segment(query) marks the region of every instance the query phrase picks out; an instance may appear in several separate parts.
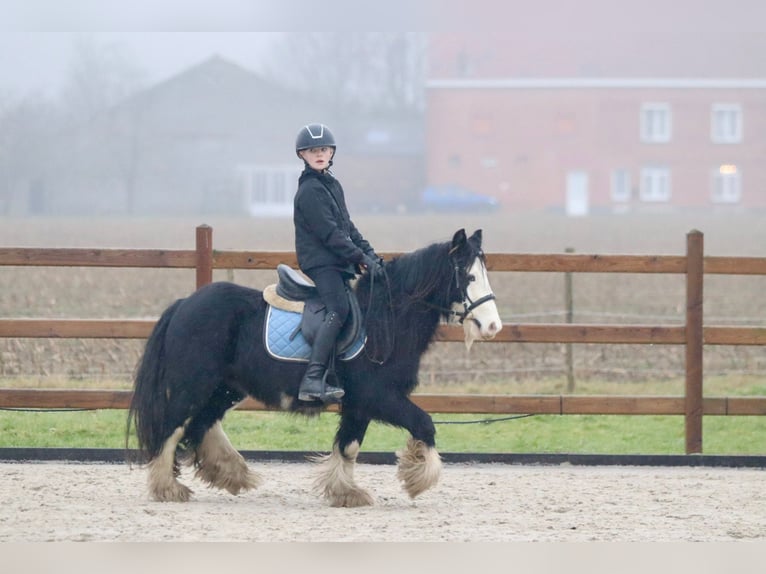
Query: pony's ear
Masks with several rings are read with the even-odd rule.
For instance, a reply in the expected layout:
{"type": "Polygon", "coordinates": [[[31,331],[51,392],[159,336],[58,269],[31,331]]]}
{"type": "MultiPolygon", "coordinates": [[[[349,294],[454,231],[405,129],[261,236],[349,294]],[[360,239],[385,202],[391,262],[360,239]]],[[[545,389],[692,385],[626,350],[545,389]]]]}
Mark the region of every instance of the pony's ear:
{"type": "Polygon", "coordinates": [[[478,248],[480,248],[482,243],[482,231],[481,229],[477,229],[469,239],[469,242],[476,246],[478,248]]]}
{"type": "Polygon", "coordinates": [[[467,240],[467,235],[466,237],[465,229],[461,228],[454,235],[452,241],[451,248],[450,252],[454,252],[465,244],[467,240]]]}

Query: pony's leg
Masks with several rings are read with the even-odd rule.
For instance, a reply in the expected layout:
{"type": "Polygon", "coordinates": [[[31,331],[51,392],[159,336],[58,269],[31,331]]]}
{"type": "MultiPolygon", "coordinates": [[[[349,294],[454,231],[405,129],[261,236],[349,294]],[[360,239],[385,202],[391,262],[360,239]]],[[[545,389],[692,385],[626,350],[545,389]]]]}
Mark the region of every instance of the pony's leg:
{"type": "Polygon", "coordinates": [[[317,457],[313,460],[320,463],[320,469],[314,484],[315,488],[329,503],[333,507],[351,507],[368,506],[374,503],[373,497],[368,492],[357,485],[354,479],[354,469],[359,450],[369,423],[369,419],[359,419],[344,413],[341,418],[341,422],[331,454],[321,457],[317,457]]]}
{"type": "Polygon", "coordinates": [[[403,487],[410,497],[414,498],[435,485],[438,481],[442,470],[442,462],[435,446],[435,427],[430,416],[406,397],[391,395],[378,405],[381,420],[387,423],[407,429],[412,435],[403,451],[397,451],[398,463],[397,477],[403,483],[403,487]]]}
{"type": "Polygon", "coordinates": [[[195,476],[214,487],[226,490],[234,495],[259,487],[261,478],[250,470],[246,462],[239,452],[233,447],[222,428],[221,419],[231,407],[242,399],[242,394],[224,385],[220,385],[214,392],[207,404],[187,425],[185,443],[193,452],[192,461],[196,469],[195,476]]]}
{"type": "Polygon", "coordinates": [[[263,481],[257,473],[251,471],[242,455],[233,447],[223,429],[220,421],[216,421],[206,432],[202,441],[195,451],[195,459],[194,463],[196,468],[195,476],[206,482],[211,486],[225,490],[235,495],[245,491],[257,488],[263,481]]]}
{"type": "Polygon", "coordinates": [[[441,474],[442,464],[441,459],[435,447],[429,447],[425,442],[410,437],[405,449],[397,452],[398,462],[397,478],[403,483],[403,487],[410,497],[414,498],[437,483],[441,474]]]}
{"type": "Polygon", "coordinates": [[[184,434],[184,426],[177,428],[165,442],[160,452],[149,464],[148,486],[150,495],[154,500],[164,502],[184,502],[188,501],[192,493],[191,489],[177,481],[178,467],[176,460],[176,448],[184,434]]]}

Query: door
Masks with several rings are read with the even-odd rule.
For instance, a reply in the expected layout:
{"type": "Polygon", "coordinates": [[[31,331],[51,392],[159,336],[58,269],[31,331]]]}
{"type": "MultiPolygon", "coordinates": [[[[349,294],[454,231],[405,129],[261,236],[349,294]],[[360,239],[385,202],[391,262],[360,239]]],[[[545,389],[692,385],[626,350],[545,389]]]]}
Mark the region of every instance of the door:
{"type": "Polygon", "coordinates": [[[566,190],[566,214],[569,216],[583,216],[589,213],[588,173],[584,171],[571,171],[567,173],[566,190]]]}

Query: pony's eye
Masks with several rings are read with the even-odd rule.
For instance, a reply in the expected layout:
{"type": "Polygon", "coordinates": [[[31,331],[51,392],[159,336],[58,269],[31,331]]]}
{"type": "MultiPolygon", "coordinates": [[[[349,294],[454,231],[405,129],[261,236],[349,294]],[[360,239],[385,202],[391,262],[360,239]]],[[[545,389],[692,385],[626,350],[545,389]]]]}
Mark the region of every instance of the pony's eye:
{"type": "Polygon", "coordinates": [[[472,282],[476,280],[476,277],[472,274],[468,274],[467,277],[468,282],[472,282]]]}

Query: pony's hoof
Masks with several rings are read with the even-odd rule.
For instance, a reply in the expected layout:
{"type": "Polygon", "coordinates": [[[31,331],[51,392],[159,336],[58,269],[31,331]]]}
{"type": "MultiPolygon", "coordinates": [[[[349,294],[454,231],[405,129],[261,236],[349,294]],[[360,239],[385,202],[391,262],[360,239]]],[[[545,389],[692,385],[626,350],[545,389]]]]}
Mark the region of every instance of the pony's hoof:
{"type": "Polygon", "coordinates": [[[331,507],[340,507],[353,508],[357,507],[370,506],[374,505],[374,499],[367,491],[360,488],[352,489],[354,490],[336,494],[330,494],[326,495],[327,498],[331,507]]]}
{"type": "Polygon", "coordinates": [[[353,474],[355,463],[359,450],[359,443],[355,441],[345,447],[345,456],[341,454],[338,445],[335,445],[331,454],[312,457],[309,459],[319,464],[320,470],[314,484],[314,488],[328,502],[331,507],[353,507],[370,506],[374,504],[374,499],[367,491],[359,487],[354,481],[353,474]]]}
{"type": "Polygon", "coordinates": [[[240,479],[229,484],[224,487],[230,494],[235,495],[256,489],[263,483],[262,477],[258,474],[248,470],[240,479]]]}
{"type": "Polygon", "coordinates": [[[158,502],[188,502],[192,496],[193,492],[190,488],[177,481],[172,481],[174,482],[162,487],[156,487],[152,489],[151,494],[152,499],[158,502]]]}
{"type": "Polygon", "coordinates": [[[405,450],[397,453],[399,460],[397,475],[398,479],[403,482],[403,487],[410,497],[414,498],[437,483],[441,474],[442,464],[441,459],[435,448],[429,447],[422,441],[410,438],[405,450]]]}

